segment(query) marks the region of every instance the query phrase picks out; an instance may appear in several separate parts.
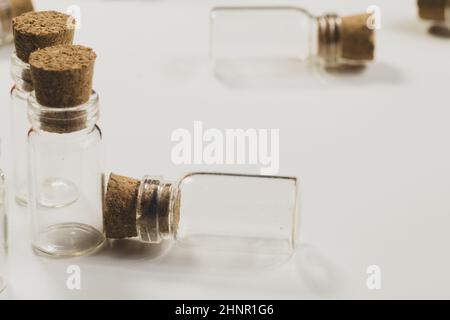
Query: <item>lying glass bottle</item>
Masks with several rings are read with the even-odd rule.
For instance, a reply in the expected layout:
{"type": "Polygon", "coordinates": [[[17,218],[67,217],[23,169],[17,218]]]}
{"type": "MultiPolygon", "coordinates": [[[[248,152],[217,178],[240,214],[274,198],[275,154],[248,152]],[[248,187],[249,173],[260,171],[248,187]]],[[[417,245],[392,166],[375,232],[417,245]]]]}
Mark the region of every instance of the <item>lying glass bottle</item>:
{"type": "Polygon", "coordinates": [[[112,239],[132,238],[142,242],[156,244],[168,240],[176,240],[178,246],[198,249],[223,256],[229,254],[238,254],[270,256],[279,262],[291,256],[295,248],[297,212],[297,179],[292,177],[268,176],[216,173],[191,173],[175,182],[168,182],[156,177],[145,176],[141,181],[112,174],[107,179],[104,203],[104,226],[107,238],[112,239]]]}
{"type": "Polygon", "coordinates": [[[441,33],[446,31],[448,36],[450,33],[450,0],[418,0],[419,15],[421,19],[433,22],[432,23],[431,32],[438,33],[441,31],[441,33]]]}
{"type": "Polygon", "coordinates": [[[327,67],[338,67],[344,65],[363,65],[374,59],[374,28],[371,14],[363,14],[354,16],[342,17],[332,14],[316,17],[304,9],[298,7],[284,6],[262,7],[219,7],[212,9],[210,24],[211,29],[210,42],[211,59],[216,63],[234,60],[260,60],[264,61],[290,59],[307,63],[316,62],[327,67]]]}

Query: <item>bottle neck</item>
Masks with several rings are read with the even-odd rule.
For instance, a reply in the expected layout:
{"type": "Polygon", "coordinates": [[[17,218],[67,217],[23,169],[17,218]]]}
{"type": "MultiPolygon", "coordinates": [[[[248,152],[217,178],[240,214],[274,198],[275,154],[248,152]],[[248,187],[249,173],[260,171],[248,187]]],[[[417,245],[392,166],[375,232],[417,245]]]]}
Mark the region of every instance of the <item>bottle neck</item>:
{"type": "Polygon", "coordinates": [[[10,69],[11,76],[15,84],[14,88],[23,92],[30,93],[34,89],[31,76],[30,65],[18,58],[14,51],[11,56],[11,71],[10,69]]]}
{"type": "Polygon", "coordinates": [[[342,30],[342,23],[341,19],[338,15],[334,14],[327,14],[317,18],[318,29],[317,48],[317,53],[318,57],[322,60],[325,66],[329,67],[338,66],[340,63],[340,58],[342,54],[342,36],[341,38],[342,30]]]}
{"type": "Polygon", "coordinates": [[[85,131],[90,132],[94,127],[99,118],[99,101],[97,93],[93,91],[88,101],[81,105],[67,108],[63,107],[59,108],[47,107],[39,104],[33,91],[28,98],[28,118],[34,130],[52,133],[71,133],[85,131]]]}
{"type": "Polygon", "coordinates": [[[155,177],[145,176],[141,181],[139,186],[136,209],[136,222],[137,234],[141,241],[149,243],[160,243],[164,240],[169,239],[175,239],[177,234],[179,219],[179,211],[180,195],[179,190],[174,183],[160,180],[162,179],[155,177]]]}

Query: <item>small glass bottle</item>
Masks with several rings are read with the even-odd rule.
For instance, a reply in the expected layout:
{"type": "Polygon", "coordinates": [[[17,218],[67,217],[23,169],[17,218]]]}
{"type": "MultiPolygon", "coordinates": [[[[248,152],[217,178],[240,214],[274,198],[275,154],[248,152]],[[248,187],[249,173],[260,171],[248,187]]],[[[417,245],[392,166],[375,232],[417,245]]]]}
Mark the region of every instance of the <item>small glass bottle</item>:
{"type": "Polygon", "coordinates": [[[11,124],[14,141],[14,186],[16,202],[21,205],[26,205],[28,200],[27,191],[27,133],[30,128],[30,124],[27,118],[27,99],[33,88],[29,62],[28,64],[29,55],[36,49],[59,44],[68,44],[72,43],[74,35],[74,31],[67,22],[71,16],[62,13],[49,11],[41,11],[39,12],[30,12],[14,19],[13,26],[15,30],[15,39],[16,51],[12,53],[10,62],[11,74],[14,84],[10,92],[11,120],[11,124]],[[39,24],[41,28],[34,28],[33,24],[39,24]],[[27,28],[23,27],[25,24],[27,28]]]}
{"type": "Polygon", "coordinates": [[[100,129],[96,124],[99,117],[98,95],[92,91],[92,81],[94,64],[96,56],[92,49],[83,46],[61,45],[38,50],[29,57],[35,91],[28,97],[28,118],[32,126],[28,136],[29,178],[29,209],[31,214],[33,235],[32,244],[35,251],[49,255],[69,257],[92,253],[104,243],[102,213],[102,170],[101,145],[102,135],[100,129]]]}
{"type": "Polygon", "coordinates": [[[158,177],[146,176],[140,181],[111,174],[107,183],[104,205],[104,219],[106,235],[110,239],[133,238],[145,243],[160,243],[164,240],[175,240],[179,246],[209,252],[223,257],[229,254],[243,254],[249,257],[262,256],[274,263],[286,260],[294,251],[296,240],[297,200],[297,179],[292,177],[250,175],[218,173],[191,173],[174,182],[165,181],[158,177]]]}
{"type": "Polygon", "coordinates": [[[101,213],[101,176],[101,141],[102,135],[100,129],[96,124],[99,115],[98,96],[94,91],[87,103],[71,108],[48,108],[38,103],[33,92],[29,98],[29,119],[32,125],[28,138],[29,149],[30,197],[29,207],[31,212],[33,233],[33,248],[38,251],[52,256],[75,256],[90,253],[99,247],[104,241],[101,213]]]}
{"type": "Polygon", "coordinates": [[[262,6],[250,7],[218,7],[212,9],[210,23],[211,30],[210,41],[210,47],[211,57],[214,63],[224,63],[233,61],[256,62],[267,63],[271,61],[290,60],[304,63],[309,66],[318,64],[327,67],[338,67],[344,65],[364,65],[374,58],[374,31],[370,24],[372,16],[368,14],[346,17],[340,17],[334,14],[329,14],[317,17],[302,8],[287,6],[262,6]]]}
{"type": "Polygon", "coordinates": [[[430,28],[430,32],[434,34],[439,35],[450,36],[450,0],[418,0],[419,15],[421,19],[432,22],[432,26],[430,28]]]}

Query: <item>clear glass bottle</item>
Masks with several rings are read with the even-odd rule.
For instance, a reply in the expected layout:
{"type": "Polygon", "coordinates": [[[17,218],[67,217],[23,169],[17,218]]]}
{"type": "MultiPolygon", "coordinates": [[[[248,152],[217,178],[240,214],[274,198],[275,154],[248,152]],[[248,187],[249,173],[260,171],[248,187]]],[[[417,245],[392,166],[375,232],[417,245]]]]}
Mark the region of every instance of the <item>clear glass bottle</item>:
{"type": "Polygon", "coordinates": [[[27,134],[30,128],[30,124],[27,118],[27,112],[28,98],[33,88],[29,64],[24,62],[13,53],[11,57],[11,74],[14,84],[10,92],[10,96],[12,128],[14,155],[14,182],[15,198],[17,202],[22,205],[26,205],[28,200],[27,191],[28,186],[27,182],[28,178],[27,171],[27,134]]]}
{"type": "Polygon", "coordinates": [[[6,214],[5,193],[5,184],[4,186],[5,181],[3,173],[0,168],[0,293],[6,286],[6,268],[7,234],[6,214]]]}
{"type": "MultiPolygon", "coordinates": [[[[243,7],[219,7],[212,9],[210,19],[210,52],[211,58],[215,65],[241,61],[254,64],[256,62],[267,64],[268,62],[292,60],[296,62],[302,62],[307,66],[321,65],[328,67],[336,67],[344,65],[363,65],[373,59],[370,52],[374,48],[362,47],[355,51],[347,46],[346,35],[354,37],[360,36],[368,38],[372,37],[373,30],[364,30],[364,15],[360,15],[363,26],[349,24],[359,32],[346,32],[344,24],[346,17],[342,18],[334,14],[329,14],[317,17],[302,8],[290,6],[267,6],[243,7]]],[[[241,72],[245,72],[245,66],[241,66],[241,72]]],[[[362,39],[365,41],[374,39],[362,39]]]]}
{"type": "Polygon", "coordinates": [[[11,9],[10,2],[9,0],[0,0],[0,46],[6,44],[11,43],[13,39],[12,31],[11,27],[12,13],[11,9]]]}
{"type": "MultiPolygon", "coordinates": [[[[256,256],[261,263],[262,257],[271,264],[284,261],[292,255],[296,244],[297,200],[298,186],[296,178],[291,177],[214,173],[200,173],[189,173],[176,182],[164,181],[157,177],[145,176],[139,183],[135,206],[131,206],[131,216],[135,220],[136,226],[134,238],[145,243],[160,243],[164,240],[176,240],[177,246],[208,252],[208,260],[214,255],[219,256],[222,261],[236,261],[229,256],[245,256],[245,261],[253,261],[256,256]]],[[[117,205],[125,202],[117,201],[123,195],[124,191],[108,182],[105,199],[105,229],[111,217],[124,216],[123,207],[117,205]]],[[[121,219],[116,225],[120,228],[128,223],[121,219]]]]}
{"type": "Polygon", "coordinates": [[[29,208],[32,219],[32,228],[33,234],[32,245],[35,251],[53,256],[77,256],[90,253],[100,247],[104,241],[102,211],[101,131],[96,124],[99,116],[98,96],[94,91],[87,103],[69,108],[49,108],[38,103],[33,91],[28,100],[28,117],[32,127],[28,134],[29,178],[29,193],[30,197],[29,208]]]}

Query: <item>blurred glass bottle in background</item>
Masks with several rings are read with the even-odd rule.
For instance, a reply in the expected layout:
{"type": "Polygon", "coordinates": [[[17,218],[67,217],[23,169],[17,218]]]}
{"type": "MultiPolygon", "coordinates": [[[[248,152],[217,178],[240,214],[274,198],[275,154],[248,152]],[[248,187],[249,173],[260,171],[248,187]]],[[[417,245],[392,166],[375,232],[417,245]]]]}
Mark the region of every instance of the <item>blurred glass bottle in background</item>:
{"type": "MultiPolygon", "coordinates": [[[[370,13],[341,17],[335,14],[316,16],[301,8],[288,6],[249,6],[247,7],[215,7],[210,14],[210,56],[215,74],[218,79],[232,85],[260,83],[272,78],[294,78],[294,84],[304,87],[310,85],[311,75],[327,70],[333,69],[360,70],[369,62],[374,61],[375,43],[375,32],[376,27],[374,15],[370,13]]],[[[272,83],[269,87],[276,85],[272,83]]]]}
{"type": "Polygon", "coordinates": [[[11,22],[13,18],[22,14],[26,12],[33,11],[33,5],[31,0],[0,0],[0,46],[13,42],[13,33],[12,29],[11,22]]]}
{"type": "Polygon", "coordinates": [[[418,5],[419,17],[424,20],[431,22],[430,32],[434,34],[439,35],[450,37],[450,0],[418,0],[418,5]]]}

